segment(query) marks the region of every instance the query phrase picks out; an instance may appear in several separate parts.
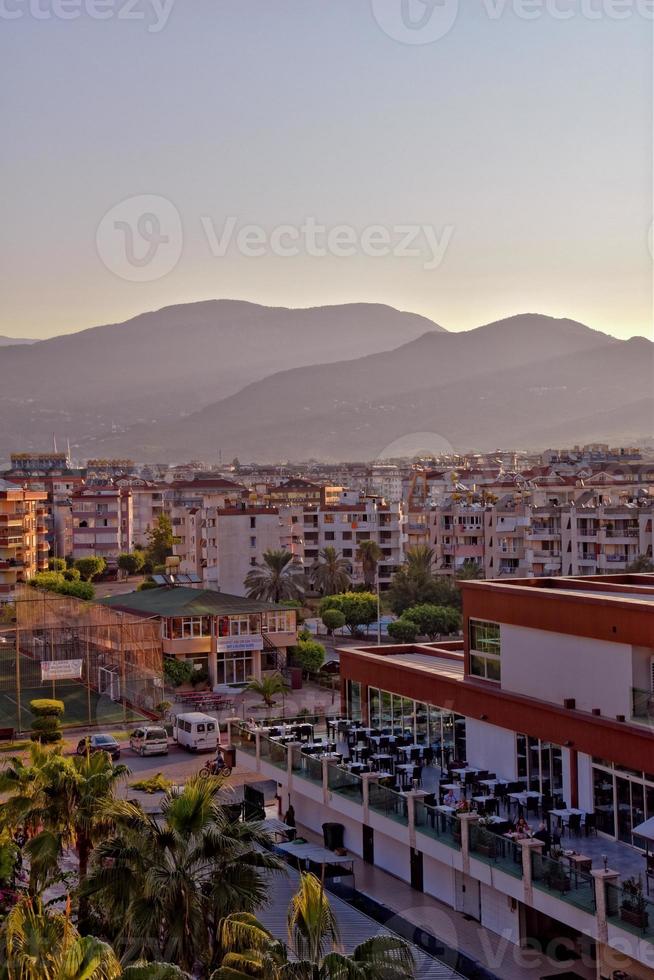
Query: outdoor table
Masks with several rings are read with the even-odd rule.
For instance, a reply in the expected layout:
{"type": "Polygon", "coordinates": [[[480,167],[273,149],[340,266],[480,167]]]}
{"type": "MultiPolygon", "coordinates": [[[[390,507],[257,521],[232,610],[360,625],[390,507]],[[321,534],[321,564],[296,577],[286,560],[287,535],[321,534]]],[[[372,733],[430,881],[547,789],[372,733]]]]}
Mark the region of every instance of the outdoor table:
{"type": "Polygon", "coordinates": [[[592,858],[575,852],[564,851],[563,856],[569,863],[575,879],[575,886],[578,886],[578,876],[579,872],[584,872],[589,873],[592,868],[592,858]]]}
{"type": "Polygon", "coordinates": [[[371,756],[372,759],[376,761],[390,761],[393,757],[388,753],[376,753],[371,756]]]}
{"type": "Polygon", "coordinates": [[[540,800],[542,798],[541,794],[536,791],[523,791],[521,792],[513,793],[509,794],[509,798],[517,803],[521,807],[527,807],[527,799],[536,799],[540,800]]]}
{"type": "Polygon", "coordinates": [[[586,811],[575,808],[562,808],[556,809],[549,810],[549,814],[557,818],[559,827],[561,827],[564,819],[574,815],[578,815],[581,817],[586,817],[586,811]]]}
{"type": "Polygon", "coordinates": [[[468,774],[478,774],[480,770],[472,767],[466,767],[468,768],[454,769],[452,770],[453,774],[458,775],[462,779],[468,774]]]}
{"type": "Polygon", "coordinates": [[[276,847],[285,854],[304,863],[305,867],[310,863],[320,865],[323,870],[326,865],[334,865],[349,866],[350,872],[354,878],[354,858],[348,855],[339,856],[325,848],[315,844],[296,844],[292,842],[285,844],[280,844],[276,847]]]}
{"type": "Polygon", "coordinates": [[[496,779],[486,779],[480,780],[480,784],[487,787],[489,789],[494,789],[498,785],[507,785],[507,780],[500,779],[494,778],[496,779]]]}
{"type": "Polygon", "coordinates": [[[492,795],[480,795],[473,797],[473,801],[480,804],[484,805],[490,802],[496,803],[497,801],[496,797],[492,795]]]}
{"type": "Polygon", "coordinates": [[[439,804],[434,808],[439,812],[449,815],[454,815],[457,811],[456,807],[444,804],[439,804]]]}
{"type": "Polygon", "coordinates": [[[296,828],[291,826],[276,818],[266,818],[262,823],[263,829],[277,838],[286,838],[286,840],[292,839],[296,833],[296,828]]]}

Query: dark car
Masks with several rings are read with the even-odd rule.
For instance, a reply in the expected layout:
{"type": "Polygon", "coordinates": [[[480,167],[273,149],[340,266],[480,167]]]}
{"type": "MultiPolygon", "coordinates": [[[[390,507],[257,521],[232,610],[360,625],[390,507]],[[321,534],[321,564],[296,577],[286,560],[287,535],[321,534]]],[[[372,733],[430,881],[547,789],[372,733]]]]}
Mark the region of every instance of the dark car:
{"type": "Polygon", "coordinates": [[[77,755],[84,755],[88,748],[91,753],[100,751],[104,751],[108,753],[112,760],[120,758],[120,744],[113,735],[107,734],[93,734],[84,738],[78,743],[77,750],[77,755]]]}

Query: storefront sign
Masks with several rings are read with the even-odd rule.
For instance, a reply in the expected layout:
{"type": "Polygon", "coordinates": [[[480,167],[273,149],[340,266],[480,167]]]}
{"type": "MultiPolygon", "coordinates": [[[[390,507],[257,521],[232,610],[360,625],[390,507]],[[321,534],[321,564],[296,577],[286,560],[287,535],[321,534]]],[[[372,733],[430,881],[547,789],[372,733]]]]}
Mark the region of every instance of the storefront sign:
{"type": "Polygon", "coordinates": [[[81,679],[83,662],[81,659],[78,660],[41,661],[41,677],[42,681],[49,681],[65,679],[81,679]]]}
{"type": "Polygon", "coordinates": [[[243,651],[255,651],[263,649],[263,638],[260,633],[255,635],[247,635],[228,637],[222,637],[217,639],[217,653],[231,653],[243,651]]]}

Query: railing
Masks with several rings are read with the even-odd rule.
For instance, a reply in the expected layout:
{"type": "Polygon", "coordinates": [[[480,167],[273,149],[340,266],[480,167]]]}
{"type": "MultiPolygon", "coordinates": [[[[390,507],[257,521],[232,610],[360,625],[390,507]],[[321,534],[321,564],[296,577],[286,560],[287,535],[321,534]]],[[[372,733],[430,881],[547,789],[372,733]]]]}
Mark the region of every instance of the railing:
{"type": "Polygon", "coordinates": [[[631,688],[632,698],[632,717],[635,719],[648,720],[654,720],[654,692],[635,688],[631,688]]]}
{"type": "Polygon", "coordinates": [[[572,864],[568,865],[563,859],[559,861],[535,852],[531,854],[532,866],[532,877],[534,886],[539,890],[549,893],[570,904],[594,916],[596,910],[594,880],[590,873],[575,868],[572,864]]]}
{"type": "Polygon", "coordinates": [[[363,799],[363,790],[361,778],[335,765],[328,765],[328,787],[331,792],[336,793],[344,797],[354,800],[358,803],[362,803],[363,799]]]}
{"type": "Polygon", "coordinates": [[[442,812],[420,800],[415,800],[415,826],[416,832],[436,840],[445,845],[457,850],[461,850],[461,832],[460,821],[451,815],[442,812]]]}
{"type": "Polygon", "coordinates": [[[642,881],[637,889],[624,882],[616,884],[608,883],[606,889],[607,919],[613,924],[640,937],[650,940],[654,937],[654,903],[642,894],[642,881]]]}
{"type": "Polygon", "coordinates": [[[605,534],[607,538],[634,537],[639,537],[639,528],[634,526],[622,528],[605,528],[605,534]]]}
{"type": "Polygon", "coordinates": [[[231,741],[235,748],[249,755],[256,756],[256,742],[254,732],[250,731],[246,726],[232,726],[231,735],[231,741]]]}
{"type": "Polygon", "coordinates": [[[394,791],[389,788],[374,782],[369,783],[369,809],[408,827],[408,815],[407,798],[401,794],[394,791]]]}
{"type": "Polygon", "coordinates": [[[287,749],[285,745],[261,733],[260,738],[260,756],[261,760],[268,762],[277,767],[284,770],[287,770],[287,749]]]}
{"type": "Polygon", "coordinates": [[[303,753],[299,746],[291,746],[291,753],[292,760],[291,764],[293,773],[301,778],[314,783],[318,785],[322,785],[322,764],[319,758],[303,753]]]}
{"type": "Polygon", "coordinates": [[[485,863],[495,866],[514,877],[522,878],[523,873],[522,850],[519,844],[512,840],[494,832],[488,827],[471,822],[470,829],[469,845],[471,855],[485,863]]]}

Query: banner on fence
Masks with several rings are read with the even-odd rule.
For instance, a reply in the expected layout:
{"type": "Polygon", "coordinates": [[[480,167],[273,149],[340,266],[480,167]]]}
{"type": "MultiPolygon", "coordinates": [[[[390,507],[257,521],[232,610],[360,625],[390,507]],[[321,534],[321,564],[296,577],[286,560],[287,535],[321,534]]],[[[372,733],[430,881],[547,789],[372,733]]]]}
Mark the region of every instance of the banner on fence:
{"type": "Polygon", "coordinates": [[[83,662],[80,658],[73,660],[41,661],[41,681],[49,681],[67,679],[81,679],[83,662]]]}

